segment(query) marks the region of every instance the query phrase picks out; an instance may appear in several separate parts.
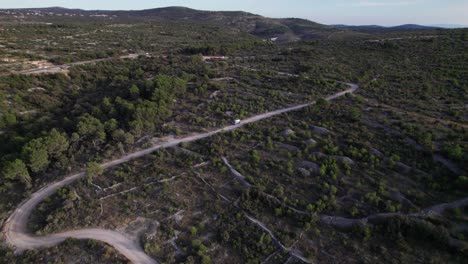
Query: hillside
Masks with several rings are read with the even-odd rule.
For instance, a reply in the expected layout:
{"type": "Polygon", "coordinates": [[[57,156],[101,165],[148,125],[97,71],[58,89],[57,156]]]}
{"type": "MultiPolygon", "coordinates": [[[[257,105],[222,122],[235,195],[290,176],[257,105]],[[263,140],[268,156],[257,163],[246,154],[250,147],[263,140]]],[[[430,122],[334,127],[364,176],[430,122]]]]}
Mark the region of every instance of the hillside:
{"type": "Polygon", "coordinates": [[[32,22],[36,21],[41,22],[63,22],[86,21],[114,21],[118,22],[139,21],[181,21],[195,23],[208,23],[223,27],[230,27],[241,31],[250,33],[256,36],[268,39],[274,39],[278,41],[291,41],[303,39],[319,39],[328,37],[332,33],[339,31],[338,29],[306,20],[289,18],[285,19],[279,19],[269,18],[241,11],[204,11],[181,7],[171,7],[132,11],[104,11],[73,9],[69,9],[58,7],[51,7],[49,8],[13,9],[0,9],[0,14],[1,20],[11,19],[15,21],[32,22]]]}

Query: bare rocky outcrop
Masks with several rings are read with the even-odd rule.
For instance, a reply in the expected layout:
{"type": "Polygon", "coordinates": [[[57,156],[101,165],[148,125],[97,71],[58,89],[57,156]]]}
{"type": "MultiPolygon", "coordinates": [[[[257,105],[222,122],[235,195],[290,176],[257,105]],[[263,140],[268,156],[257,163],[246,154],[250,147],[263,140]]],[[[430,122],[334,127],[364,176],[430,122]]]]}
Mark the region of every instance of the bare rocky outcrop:
{"type": "Polygon", "coordinates": [[[402,173],[406,174],[410,172],[411,172],[411,167],[401,162],[397,162],[396,161],[395,166],[401,174],[402,173]]]}
{"type": "Polygon", "coordinates": [[[35,88],[31,88],[26,91],[30,92],[43,91],[46,91],[46,89],[41,87],[33,87],[35,88]]]}
{"type": "Polygon", "coordinates": [[[331,156],[334,158],[338,161],[343,164],[346,164],[351,166],[355,165],[355,163],[351,158],[344,156],[331,156]]]}
{"type": "Polygon", "coordinates": [[[370,148],[370,149],[369,153],[379,158],[384,158],[385,156],[382,152],[374,148],[370,148]]]}
{"type": "Polygon", "coordinates": [[[323,158],[327,157],[327,155],[323,153],[319,152],[312,152],[310,153],[309,154],[309,155],[321,158],[323,158]]]}
{"type": "Polygon", "coordinates": [[[312,171],[314,173],[319,173],[320,169],[320,167],[315,163],[310,161],[304,160],[303,159],[300,163],[300,166],[305,168],[309,170],[307,171],[312,171]]]}
{"type": "Polygon", "coordinates": [[[316,135],[323,136],[327,135],[331,132],[327,129],[322,127],[316,126],[311,125],[310,128],[311,126],[311,132],[316,135]]]}
{"type": "Polygon", "coordinates": [[[281,148],[285,149],[294,154],[295,153],[302,151],[297,147],[287,144],[279,142],[275,142],[276,145],[281,148]]]}
{"type": "Polygon", "coordinates": [[[308,146],[312,146],[313,147],[317,145],[318,143],[316,140],[312,139],[308,139],[306,142],[306,143],[308,146]]]}
{"type": "Polygon", "coordinates": [[[220,91],[218,90],[214,92],[209,96],[210,99],[214,99],[217,98],[218,94],[219,96],[220,91]]]}
{"type": "Polygon", "coordinates": [[[291,129],[286,129],[279,134],[284,137],[288,137],[293,135],[296,133],[291,129]]]}
{"type": "Polygon", "coordinates": [[[311,172],[304,168],[298,168],[298,170],[304,177],[308,177],[311,176],[311,172]]]}

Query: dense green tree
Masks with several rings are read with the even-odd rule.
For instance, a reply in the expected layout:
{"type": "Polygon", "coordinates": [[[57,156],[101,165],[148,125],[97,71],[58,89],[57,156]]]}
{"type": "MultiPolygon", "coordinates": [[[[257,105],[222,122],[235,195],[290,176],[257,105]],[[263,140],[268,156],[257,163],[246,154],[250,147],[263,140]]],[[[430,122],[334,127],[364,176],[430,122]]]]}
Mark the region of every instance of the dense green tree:
{"type": "Polygon", "coordinates": [[[428,150],[432,151],[433,149],[433,137],[431,133],[424,133],[421,139],[421,141],[422,145],[428,149],[428,150]]]}
{"type": "Polygon", "coordinates": [[[186,92],[187,82],[186,80],[179,78],[174,78],[173,81],[173,86],[176,93],[179,94],[183,95],[186,92]]]}
{"type": "Polygon", "coordinates": [[[116,97],[115,102],[115,108],[120,118],[127,120],[131,118],[132,117],[135,110],[135,105],[131,102],[121,98],[122,97],[116,97]]]}
{"type": "Polygon", "coordinates": [[[112,119],[109,120],[105,122],[104,126],[106,131],[106,132],[111,133],[117,129],[118,129],[119,125],[118,121],[117,120],[112,118],[112,119]]]}
{"type": "Polygon", "coordinates": [[[353,122],[357,122],[361,120],[361,113],[359,109],[360,108],[354,107],[350,109],[349,116],[350,118],[353,122]]]}
{"type": "Polygon", "coordinates": [[[462,160],[464,155],[463,149],[459,144],[453,145],[455,144],[446,144],[443,149],[448,155],[451,159],[458,160],[462,160]]]}
{"type": "Polygon", "coordinates": [[[43,138],[38,138],[30,141],[25,145],[23,146],[22,150],[22,154],[23,158],[26,162],[32,172],[38,172],[42,171],[47,168],[50,162],[49,160],[49,156],[47,147],[43,138]]]}
{"type": "Polygon", "coordinates": [[[10,112],[7,112],[2,115],[0,115],[0,128],[2,128],[12,126],[16,124],[17,122],[16,116],[14,113],[10,112]]]}
{"type": "Polygon", "coordinates": [[[140,90],[139,90],[138,86],[136,86],[135,84],[131,86],[129,90],[130,97],[133,99],[137,99],[138,98],[140,94],[140,90]]]}
{"type": "Polygon", "coordinates": [[[134,71],[134,76],[136,79],[141,78],[144,76],[145,71],[143,69],[139,68],[138,69],[134,71]]]}
{"type": "Polygon", "coordinates": [[[114,115],[116,110],[110,99],[111,98],[105,97],[102,101],[101,107],[102,111],[110,115],[114,115]]]}
{"type": "Polygon", "coordinates": [[[135,139],[133,135],[131,133],[127,133],[123,130],[122,129],[118,129],[113,132],[112,133],[112,139],[116,141],[124,143],[128,145],[134,144],[135,139]]]}
{"type": "Polygon", "coordinates": [[[258,163],[260,160],[260,155],[258,151],[257,150],[253,150],[251,156],[252,154],[252,160],[254,163],[258,163]]]}
{"type": "Polygon", "coordinates": [[[172,84],[172,79],[170,76],[166,75],[165,75],[159,74],[161,75],[157,75],[155,79],[157,88],[159,88],[167,91],[167,90],[171,89],[173,85],[172,84]]]}
{"type": "Polygon", "coordinates": [[[202,255],[201,263],[204,264],[211,264],[212,262],[210,256],[206,255],[202,255]]]}
{"type": "Polygon", "coordinates": [[[102,124],[100,120],[88,114],[85,114],[79,118],[79,122],[77,126],[78,133],[83,137],[87,137],[93,140],[101,140],[101,141],[105,140],[106,136],[105,129],[104,125],[102,124]]]}
{"type": "Polygon", "coordinates": [[[26,166],[22,160],[18,159],[15,160],[10,162],[6,163],[3,169],[3,175],[5,179],[10,180],[18,180],[24,184],[27,188],[31,188],[32,184],[31,185],[32,180],[30,176],[26,166]]]}
{"type": "Polygon", "coordinates": [[[134,117],[135,121],[131,125],[138,127],[144,131],[151,132],[155,130],[155,125],[162,120],[166,119],[171,115],[171,111],[167,108],[164,102],[157,103],[152,101],[144,100],[137,105],[135,110],[134,117]]]}
{"type": "Polygon", "coordinates": [[[88,180],[91,182],[94,177],[99,176],[104,172],[104,170],[99,163],[95,162],[89,162],[86,164],[86,168],[85,173],[88,180]]]}
{"type": "Polygon", "coordinates": [[[56,129],[54,127],[44,141],[49,156],[54,158],[58,158],[68,149],[69,145],[69,141],[67,136],[65,133],[61,133],[56,129]]]}

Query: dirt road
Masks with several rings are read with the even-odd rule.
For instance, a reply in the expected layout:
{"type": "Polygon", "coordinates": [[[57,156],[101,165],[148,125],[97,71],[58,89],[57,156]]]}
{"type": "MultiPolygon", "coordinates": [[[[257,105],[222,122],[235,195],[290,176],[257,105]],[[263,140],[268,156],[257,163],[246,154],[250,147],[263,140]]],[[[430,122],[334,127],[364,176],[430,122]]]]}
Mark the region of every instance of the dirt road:
{"type": "MultiPolygon", "coordinates": [[[[85,173],[79,173],[67,177],[60,181],[51,184],[43,188],[32,194],[30,198],[18,206],[5,223],[3,230],[5,238],[8,244],[13,247],[19,252],[28,249],[32,249],[44,247],[49,247],[60,243],[67,238],[86,239],[92,239],[104,242],[112,246],[133,263],[158,263],[143,252],[143,249],[136,243],[124,235],[114,231],[99,229],[87,229],[73,230],[52,235],[39,237],[28,233],[27,222],[32,212],[36,206],[46,198],[50,196],[60,188],[70,184],[79,179],[85,177],[85,173]]],[[[316,103],[314,102],[303,104],[257,115],[241,121],[239,124],[229,126],[209,132],[196,134],[182,138],[172,139],[155,145],[150,148],[135,152],[118,159],[102,164],[102,168],[109,168],[149,154],[159,149],[173,147],[185,142],[190,142],[209,137],[216,134],[237,129],[247,124],[252,123],[284,113],[301,109],[316,103]]],[[[332,100],[349,93],[355,92],[359,87],[357,84],[347,84],[350,88],[326,98],[328,100],[332,100]]]]}

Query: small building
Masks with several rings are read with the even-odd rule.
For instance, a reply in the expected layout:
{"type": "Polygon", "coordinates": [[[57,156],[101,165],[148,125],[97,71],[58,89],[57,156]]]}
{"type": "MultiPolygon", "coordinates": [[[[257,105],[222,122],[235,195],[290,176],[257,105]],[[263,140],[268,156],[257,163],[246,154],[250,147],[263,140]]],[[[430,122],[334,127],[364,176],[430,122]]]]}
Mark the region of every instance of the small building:
{"type": "Polygon", "coordinates": [[[203,56],[203,61],[219,61],[227,59],[227,57],[223,56],[203,56]]]}

